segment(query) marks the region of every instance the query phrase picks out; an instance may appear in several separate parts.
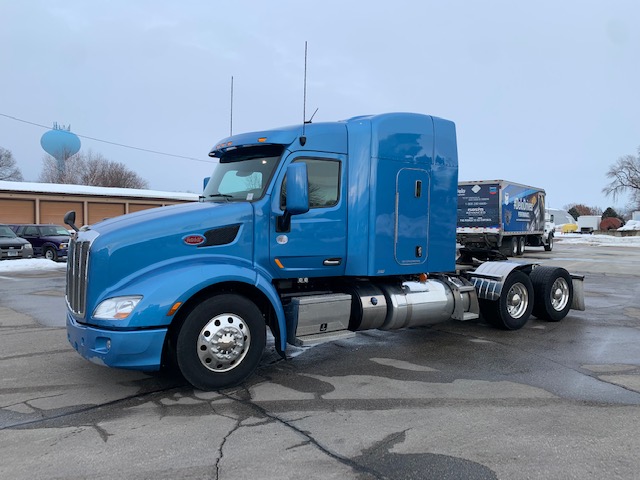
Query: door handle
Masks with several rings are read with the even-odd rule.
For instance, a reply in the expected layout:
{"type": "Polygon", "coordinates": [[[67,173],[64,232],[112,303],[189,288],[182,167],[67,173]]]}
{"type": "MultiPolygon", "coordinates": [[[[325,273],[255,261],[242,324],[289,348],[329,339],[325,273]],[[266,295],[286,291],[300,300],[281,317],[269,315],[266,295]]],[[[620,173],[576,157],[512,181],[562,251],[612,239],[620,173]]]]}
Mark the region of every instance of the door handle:
{"type": "Polygon", "coordinates": [[[342,258],[330,258],[329,259],[325,259],[323,262],[323,265],[328,266],[337,266],[341,265],[342,258]]]}

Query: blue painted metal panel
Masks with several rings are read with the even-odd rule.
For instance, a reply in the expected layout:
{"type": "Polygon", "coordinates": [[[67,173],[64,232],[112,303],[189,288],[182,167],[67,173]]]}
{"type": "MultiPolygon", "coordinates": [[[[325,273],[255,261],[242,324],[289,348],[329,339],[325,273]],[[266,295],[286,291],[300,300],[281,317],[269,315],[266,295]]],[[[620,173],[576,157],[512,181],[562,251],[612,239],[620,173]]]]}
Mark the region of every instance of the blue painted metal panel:
{"type": "Polygon", "coordinates": [[[397,175],[396,202],[395,257],[398,264],[407,265],[424,264],[428,257],[429,212],[430,208],[428,195],[430,181],[429,174],[425,169],[411,168],[402,168],[397,175]]]}
{"type": "Polygon", "coordinates": [[[433,163],[431,177],[431,185],[430,200],[431,206],[428,272],[450,272],[455,270],[456,245],[457,199],[456,195],[458,180],[458,159],[455,124],[450,121],[433,116],[435,138],[433,163]]]}
{"type": "Polygon", "coordinates": [[[353,275],[379,276],[455,270],[455,246],[457,166],[457,154],[454,122],[418,114],[394,113],[367,117],[357,117],[348,122],[349,134],[350,164],[349,191],[354,200],[350,200],[349,206],[359,213],[349,212],[349,267],[346,273],[353,275]],[[416,168],[424,171],[429,178],[428,196],[429,201],[425,215],[429,220],[426,238],[423,243],[428,246],[426,263],[400,263],[394,254],[396,246],[395,229],[398,221],[395,202],[396,180],[399,171],[406,168],[416,168]],[[362,252],[366,248],[366,268],[363,270],[362,252]],[[362,233],[366,233],[366,245],[362,245],[362,233]]]}
{"type": "Polygon", "coordinates": [[[347,220],[347,259],[345,269],[345,274],[351,276],[366,275],[369,271],[369,262],[372,246],[370,241],[372,228],[371,199],[371,193],[376,189],[376,179],[371,176],[371,125],[370,116],[354,118],[348,121],[348,146],[349,154],[347,166],[347,191],[346,206],[348,211],[347,220]]]}
{"type": "Polygon", "coordinates": [[[270,250],[270,264],[275,266],[272,271],[274,276],[278,278],[319,277],[341,276],[345,273],[347,212],[346,205],[346,157],[339,154],[305,150],[292,153],[284,160],[281,172],[276,181],[272,201],[272,213],[270,223],[270,236],[268,246],[270,250]],[[325,207],[312,208],[306,213],[292,216],[290,232],[277,232],[277,218],[284,213],[280,205],[280,198],[286,167],[295,161],[300,161],[305,158],[338,161],[340,165],[340,189],[337,204],[325,207]]]}
{"type": "Polygon", "coordinates": [[[110,331],[78,324],[71,316],[67,314],[67,334],[68,340],[81,356],[94,363],[111,367],[148,371],[154,371],[159,369],[161,365],[162,350],[167,332],[166,328],[138,331],[110,331]]]}

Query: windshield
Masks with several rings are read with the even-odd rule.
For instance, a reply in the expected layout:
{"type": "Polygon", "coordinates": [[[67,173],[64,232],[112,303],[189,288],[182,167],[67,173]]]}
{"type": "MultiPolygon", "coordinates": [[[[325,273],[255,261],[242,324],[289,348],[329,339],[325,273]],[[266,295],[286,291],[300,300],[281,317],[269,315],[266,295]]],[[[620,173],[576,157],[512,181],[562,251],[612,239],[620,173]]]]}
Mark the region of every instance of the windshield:
{"type": "Polygon", "coordinates": [[[41,234],[44,236],[71,236],[68,230],[61,226],[52,225],[48,226],[41,227],[41,234]]]}
{"type": "Polygon", "coordinates": [[[220,163],[216,164],[212,174],[203,192],[202,200],[216,202],[243,201],[254,201],[263,197],[267,186],[280,159],[282,147],[276,156],[272,150],[248,148],[243,150],[239,149],[233,156],[229,155],[220,159],[220,163]]]}
{"type": "Polygon", "coordinates": [[[0,225],[0,237],[7,237],[11,238],[16,237],[15,233],[7,226],[2,225],[1,227],[0,225]]]}

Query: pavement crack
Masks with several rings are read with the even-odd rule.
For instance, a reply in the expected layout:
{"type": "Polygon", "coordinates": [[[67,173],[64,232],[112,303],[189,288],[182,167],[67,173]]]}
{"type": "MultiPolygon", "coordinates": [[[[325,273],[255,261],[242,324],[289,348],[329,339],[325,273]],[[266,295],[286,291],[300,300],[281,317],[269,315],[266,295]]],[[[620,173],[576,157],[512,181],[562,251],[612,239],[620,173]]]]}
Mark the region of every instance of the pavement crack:
{"type": "Polygon", "coordinates": [[[257,412],[262,416],[270,419],[275,422],[280,424],[293,431],[306,440],[300,444],[307,443],[312,445],[329,457],[350,468],[359,473],[367,475],[371,478],[376,479],[383,480],[387,477],[366,466],[360,464],[331,450],[312,437],[309,432],[301,429],[289,422],[267,411],[267,410],[253,402],[249,397],[248,392],[243,395],[239,392],[240,396],[244,396],[248,398],[241,398],[235,397],[228,393],[220,392],[222,395],[231,400],[242,404],[257,412]]]}
{"type": "Polygon", "coordinates": [[[90,425],[91,428],[95,429],[105,444],[106,444],[108,439],[111,435],[113,435],[108,433],[105,429],[96,424],[94,425],[90,425]]]}
{"type": "Polygon", "coordinates": [[[240,428],[242,423],[240,419],[236,419],[235,424],[224,437],[220,443],[217,453],[218,454],[216,460],[214,467],[215,467],[215,479],[218,480],[220,477],[220,464],[223,459],[224,455],[224,447],[226,443],[230,436],[234,433],[240,428]]]}
{"type": "MultiPolygon", "coordinates": [[[[116,406],[120,404],[131,402],[133,400],[140,399],[160,393],[170,392],[182,388],[173,386],[167,388],[150,391],[143,394],[139,393],[111,401],[103,403],[63,412],[43,418],[31,419],[32,420],[21,421],[7,425],[0,425],[0,431],[19,428],[33,427],[39,424],[43,424],[55,421],[60,419],[95,411],[108,407],[116,406]]],[[[29,406],[34,409],[36,408],[30,405],[29,406]]],[[[38,412],[43,410],[36,409],[38,412]]],[[[33,402],[33,399],[28,400],[33,402]]]]}

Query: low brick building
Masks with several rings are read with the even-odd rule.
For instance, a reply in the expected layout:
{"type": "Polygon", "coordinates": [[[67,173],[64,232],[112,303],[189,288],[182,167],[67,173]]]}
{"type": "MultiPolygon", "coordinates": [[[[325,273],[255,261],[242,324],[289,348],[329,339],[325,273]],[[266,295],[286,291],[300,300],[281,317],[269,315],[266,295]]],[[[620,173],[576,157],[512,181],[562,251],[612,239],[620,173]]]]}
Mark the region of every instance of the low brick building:
{"type": "Polygon", "coordinates": [[[76,211],[76,222],[78,226],[95,223],[103,219],[147,209],[180,203],[198,201],[198,194],[118,188],[95,187],[76,185],[18,182],[0,181],[0,223],[12,224],[31,223],[57,224],[62,226],[65,213],[71,210],[76,211]]]}

